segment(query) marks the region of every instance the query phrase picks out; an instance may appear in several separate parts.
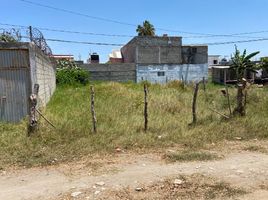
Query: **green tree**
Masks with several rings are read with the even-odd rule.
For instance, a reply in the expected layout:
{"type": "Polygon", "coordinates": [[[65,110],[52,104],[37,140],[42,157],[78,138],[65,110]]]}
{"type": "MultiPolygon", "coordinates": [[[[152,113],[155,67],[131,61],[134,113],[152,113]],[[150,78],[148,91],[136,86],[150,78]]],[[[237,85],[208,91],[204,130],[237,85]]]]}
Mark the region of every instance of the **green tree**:
{"type": "Polygon", "coordinates": [[[4,31],[1,33],[0,34],[0,42],[19,42],[21,40],[21,36],[19,31],[14,29],[13,29],[9,31],[4,31]]]}
{"type": "Polygon", "coordinates": [[[260,69],[265,70],[268,72],[268,58],[264,57],[265,58],[261,58],[261,62],[259,66],[260,69]]]}
{"type": "Polygon", "coordinates": [[[138,25],[137,30],[136,28],[136,32],[138,33],[138,36],[155,36],[155,30],[154,26],[148,21],[146,19],[143,23],[143,25],[138,25]]]}
{"type": "Polygon", "coordinates": [[[235,52],[231,59],[232,60],[231,69],[233,69],[236,71],[237,79],[237,105],[235,109],[234,110],[234,114],[239,114],[240,116],[244,116],[246,112],[245,113],[246,105],[246,100],[247,90],[246,92],[247,81],[245,77],[246,72],[248,71],[252,72],[256,72],[257,67],[251,60],[252,58],[258,54],[259,54],[259,51],[251,53],[252,54],[247,55],[247,53],[245,49],[242,55],[235,45],[235,52]]]}

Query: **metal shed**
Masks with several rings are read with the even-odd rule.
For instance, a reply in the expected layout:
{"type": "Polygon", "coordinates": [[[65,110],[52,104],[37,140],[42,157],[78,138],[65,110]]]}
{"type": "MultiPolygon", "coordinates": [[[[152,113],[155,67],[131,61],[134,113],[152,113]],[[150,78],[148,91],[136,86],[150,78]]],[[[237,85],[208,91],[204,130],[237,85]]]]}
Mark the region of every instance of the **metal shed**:
{"type": "Polygon", "coordinates": [[[29,97],[33,90],[34,84],[39,84],[40,88],[40,97],[39,95],[40,102],[39,106],[45,106],[55,89],[55,71],[52,63],[48,57],[37,47],[31,43],[0,43],[0,121],[11,122],[18,122],[29,114],[29,97]]]}

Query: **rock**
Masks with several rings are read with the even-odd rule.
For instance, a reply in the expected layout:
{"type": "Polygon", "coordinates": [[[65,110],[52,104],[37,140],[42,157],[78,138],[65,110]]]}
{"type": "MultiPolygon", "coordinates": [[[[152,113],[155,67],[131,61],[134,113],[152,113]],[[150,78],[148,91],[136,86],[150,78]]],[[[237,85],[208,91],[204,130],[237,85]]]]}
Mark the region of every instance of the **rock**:
{"type": "Polygon", "coordinates": [[[98,191],[98,190],[93,193],[96,195],[97,195],[102,191],[98,191]]]}
{"type": "Polygon", "coordinates": [[[174,182],[175,185],[179,185],[183,184],[183,180],[179,179],[175,179],[174,182]]]}
{"type": "Polygon", "coordinates": [[[122,152],[122,149],[118,147],[114,150],[118,153],[122,152]]]}
{"type": "Polygon", "coordinates": [[[81,192],[77,191],[79,192],[75,192],[71,193],[71,197],[75,197],[74,198],[80,195],[81,194],[83,193],[81,192]]]}
{"type": "Polygon", "coordinates": [[[242,138],[240,137],[235,137],[236,140],[242,140],[242,138]]]}
{"type": "Polygon", "coordinates": [[[143,190],[143,188],[139,187],[135,188],[136,189],[134,190],[139,192],[143,190]]]}
{"type": "Polygon", "coordinates": [[[242,170],[237,170],[236,173],[241,174],[245,172],[242,170]]]}
{"type": "Polygon", "coordinates": [[[158,139],[161,139],[163,137],[160,135],[159,134],[158,139]]]}
{"type": "Polygon", "coordinates": [[[104,186],[106,184],[103,182],[97,182],[96,185],[99,186],[104,186]]]}

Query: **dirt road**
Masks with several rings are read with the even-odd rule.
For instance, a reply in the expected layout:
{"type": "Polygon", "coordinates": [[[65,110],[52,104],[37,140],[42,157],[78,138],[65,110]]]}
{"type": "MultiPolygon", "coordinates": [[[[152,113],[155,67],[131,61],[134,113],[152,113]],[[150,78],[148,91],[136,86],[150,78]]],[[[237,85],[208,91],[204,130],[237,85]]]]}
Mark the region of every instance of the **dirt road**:
{"type": "Polygon", "coordinates": [[[0,171],[0,199],[6,200],[39,199],[62,199],[65,194],[70,194],[74,192],[82,192],[81,196],[85,191],[90,189],[90,193],[87,193],[88,196],[82,196],[88,199],[94,199],[96,195],[101,196],[102,190],[118,190],[127,186],[134,189],[143,185],[148,185],[172,176],[183,175],[200,174],[230,183],[232,185],[242,187],[250,192],[240,199],[268,199],[268,155],[255,152],[245,152],[229,154],[223,159],[214,161],[202,162],[191,162],[183,163],[179,162],[173,163],[166,163],[159,155],[153,154],[139,155],[121,154],[109,161],[105,168],[101,167],[96,171],[92,171],[92,166],[86,162],[68,165],[61,164],[53,167],[28,169],[5,171],[0,171]]]}

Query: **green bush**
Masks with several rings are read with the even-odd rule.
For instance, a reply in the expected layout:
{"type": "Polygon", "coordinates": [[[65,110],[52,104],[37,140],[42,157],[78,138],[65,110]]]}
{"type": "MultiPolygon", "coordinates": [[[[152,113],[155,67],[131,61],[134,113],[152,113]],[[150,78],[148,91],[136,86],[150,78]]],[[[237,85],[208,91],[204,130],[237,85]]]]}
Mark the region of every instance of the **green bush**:
{"type": "Polygon", "coordinates": [[[64,60],[62,61],[57,61],[57,67],[56,78],[57,84],[62,84],[73,85],[79,83],[77,84],[82,84],[84,85],[88,83],[89,81],[89,72],[78,67],[75,63],[71,61],[64,60]]]}

